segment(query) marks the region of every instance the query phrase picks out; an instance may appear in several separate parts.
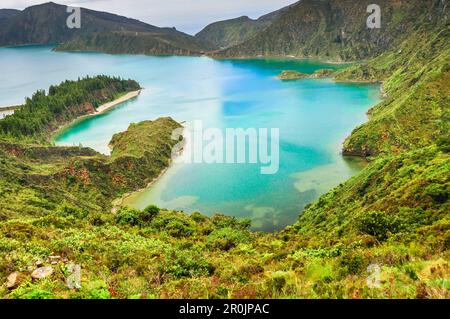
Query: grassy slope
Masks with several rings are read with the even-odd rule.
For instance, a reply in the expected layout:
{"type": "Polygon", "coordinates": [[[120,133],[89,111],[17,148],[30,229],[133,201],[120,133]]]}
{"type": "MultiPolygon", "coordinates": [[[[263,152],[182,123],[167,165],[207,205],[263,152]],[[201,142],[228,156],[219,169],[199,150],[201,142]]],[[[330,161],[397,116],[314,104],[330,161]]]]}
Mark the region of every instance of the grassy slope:
{"type": "Polygon", "coordinates": [[[284,12],[288,10],[292,5],[280,9],[262,16],[255,20],[251,19],[247,16],[243,16],[238,18],[225,20],[212,23],[207,26],[195,35],[196,38],[211,45],[211,49],[222,49],[237,45],[251,38],[263,30],[279,17],[284,12]]]}
{"type": "Polygon", "coordinates": [[[366,63],[346,69],[336,76],[338,80],[355,80],[382,81],[384,89],[388,96],[384,102],[376,106],[369,111],[370,121],[355,130],[344,144],[344,151],[350,154],[367,155],[390,154],[397,154],[405,150],[429,145],[439,137],[448,135],[448,128],[450,97],[450,46],[448,42],[450,33],[446,26],[430,32],[430,30],[418,30],[410,36],[414,41],[409,39],[404,42],[397,51],[384,54],[377,58],[366,63]]]}

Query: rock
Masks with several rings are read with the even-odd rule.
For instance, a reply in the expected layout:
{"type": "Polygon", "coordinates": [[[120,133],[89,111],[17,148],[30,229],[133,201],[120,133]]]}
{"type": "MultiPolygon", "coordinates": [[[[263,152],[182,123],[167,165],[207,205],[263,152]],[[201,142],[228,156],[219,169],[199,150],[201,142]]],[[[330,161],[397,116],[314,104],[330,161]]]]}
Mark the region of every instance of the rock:
{"type": "Polygon", "coordinates": [[[61,257],[62,256],[49,256],[48,258],[48,262],[52,264],[53,265],[57,264],[60,261],[61,257]]]}
{"type": "Polygon", "coordinates": [[[13,289],[17,287],[19,285],[20,281],[21,274],[18,272],[12,272],[7,278],[6,283],[6,287],[9,289],[13,289]]]}
{"type": "Polygon", "coordinates": [[[300,72],[289,70],[284,70],[278,77],[278,79],[285,80],[295,80],[300,79],[307,78],[310,76],[308,75],[300,72]]]}
{"type": "Polygon", "coordinates": [[[53,268],[48,266],[46,267],[41,267],[36,269],[32,272],[31,277],[34,279],[42,279],[50,276],[53,272],[53,268]]]}

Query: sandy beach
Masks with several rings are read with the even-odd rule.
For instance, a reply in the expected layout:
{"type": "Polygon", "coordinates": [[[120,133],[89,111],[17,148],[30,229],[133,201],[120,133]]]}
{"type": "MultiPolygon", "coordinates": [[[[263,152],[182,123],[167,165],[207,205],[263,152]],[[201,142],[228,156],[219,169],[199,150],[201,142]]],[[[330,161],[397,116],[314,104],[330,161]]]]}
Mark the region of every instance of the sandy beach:
{"type": "Polygon", "coordinates": [[[89,117],[97,115],[112,109],[120,104],[136,97],[141,93],[142,89],[130,92],[124,95],[117,99],[99,106],[95,112],[93,113],[81,116],[75,119],[71,123],[64,124],[57,128],[52,134],[51,140],[54,141],[62,133],[67,129],[79,122],[89,117]]]}
{"type": "Polygon", "coordinates": [[[98,107],[95,113],[92,114],[99,114],[104,112],[128,100],[132,99],[136,97],[141,93],[141,89],[139,90],[130,92],[115,100],[102,105],[98,107]]]}

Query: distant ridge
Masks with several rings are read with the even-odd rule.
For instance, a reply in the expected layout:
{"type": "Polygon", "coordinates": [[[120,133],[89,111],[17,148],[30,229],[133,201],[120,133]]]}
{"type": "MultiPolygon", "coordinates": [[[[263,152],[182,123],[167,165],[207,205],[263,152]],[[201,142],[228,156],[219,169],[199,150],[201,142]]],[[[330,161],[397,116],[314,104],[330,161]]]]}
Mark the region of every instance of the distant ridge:
{"type": "Polygon", "coordinates": [[[266,14],[255,20],[252,19],[247,16],[242,16],[237,18],[220,21],[212,23],[205,27],[205,28],[195,35],[197,38],[211,45],[215,49],[222,49],[239,44],[249,39],[253,36],[262,31],[278,18],[280,15],[294,5],[290,5],[270,13],[266,14]]]}
{"type": "MultiPolygon", "coordinates": [[[[66,11],[66,6],[51,2],[29,7],[22,11],[12,10],[0,10],[0,18],[4,17],[0,22],[0,46],[10,46],[28,44],[65,44],[65,48],[82,49],[89,46],[89,41],[94,36],[123,42],[113,44],[119,48],[124,48],[122,53],[126,53],[125,44],[131,42],[126,37],[138,34],[151,41],[135,52],[139,53],[144,52],[150,54],[154,53],[158,54],[199,53],[204,49],[203,44],[196,38],[171,28],[161,28],[136,20],[113,14],[81,8],[82,25],[80,29],[69,29],[66,25],[66,21],[69,14],[66,11]],[[117,33],[121,33],[121,37],[116,37],[117,33]],[[74,48],[75,43],[80,47],[74,48]]],[[[103,50],[99,46],[96,50],[103,50]]]]}
{"type": "Polygon", "coordinates": [[[0,21],[8,19],[20,13],[21,12],[20,10],[12,9],[0,9],[0,21]]]}

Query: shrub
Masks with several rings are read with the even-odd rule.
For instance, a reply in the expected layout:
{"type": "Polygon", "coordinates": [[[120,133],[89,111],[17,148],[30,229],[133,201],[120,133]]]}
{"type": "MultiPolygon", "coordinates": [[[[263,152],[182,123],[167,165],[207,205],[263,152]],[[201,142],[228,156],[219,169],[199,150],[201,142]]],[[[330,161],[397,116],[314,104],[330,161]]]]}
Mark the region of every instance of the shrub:
{"type": "Polygon", "coordinates": [[[155,228],[159,230],[164,230],[170,235],[174,237],[180,237],[189,236],[193,234],[195,229],[191,221],[184,216],[178,216],[174,214],[170,215],[163,215],[153,219],[151,225],[155,228]]]}
{"type": "Polygon", "coordinates": [[[47,290],[39,289],[41,288],[37,288],[30,291],[24,295],[24,298],[29,299],[53,299],[54,297],[53,293],[47,290]]]}
{"type": "Polygon", "coordinates": [[[398,231],[397,223],[395,219],[391,216],[385,212],[381,211],[372,211],[362,215],[357,222],[357,226],[358,230],[366,234],[372,235],[378,239],[378,240],[383,241],[387,239],[389,235],[398,231]]]}
{"type": "Polygon", "coordinates": [[[214,225],[218,228],[233,228],[237,229],[246,230],[250,228],[251,224],[251,220],[247,219],[238,220],[237,218],[223,215],[221,214],[215,214],[211,219],[214,225]]]}
{"type": "Polygon", "coordinates": [[[190,217],[191,217],[192,220],[198,223],[201,223],[207,220],[208,218],[208,217],[198,212],[193,212],[195,213],[192,213],[190,217]]]}
{"type": "Polygon", "coordinates": [[[345,275],[349,274],[354,275],[359,274],[364,268],[365,263],[363,258],[361,254],[355,253],[344,254],[340,259],[339,264],[341,268],[341,273],[345,275]]]}
{"type": "Polygon", "coordinates": [[[273,273],[270,278],[266,279],[265,284],[267,290],[272,293],[277,294],[281,293],[283,289],[286,285],[287,283],[288,275],[286,272],[280,271],[276,271],[278,272],[273,273]]]}
{"type": "Polygon", "coordinates": [[[241,243],[246,243],[250,241],[250,236],[248,231],[230,228],[223,228],[214,231],[208,236],[207,240],[207,244],[210,248],[214,249],[218,249],[222,250],[227,251],[241,243]]]}
{"type": "Polygon", "coordinates": [[[200,254],[196,252],[190,251],[179,251],[175,252],[167,253],[165,261],[160,266],[160,272],[164,273],[169,274],[177,278],[190,277],[206,276],[211,275],[214,271],[214,267],[200,254]]]}
{"type": "Polygon", "coordinates": [[[129,207],[122,207],[117,211],[116,216],[116,223],[120,225],[131,225],[135,226],[140,224],[140,216],[141,212],[139,210],[129,207]]]}
{"type": "Polygon", "coordinates": [[[433,199],[434,202],[439,203],[445,203],[448,199],[450,190],[445,185],[435,184],[431,184],[425,188],[425,194],[429,196],[433,199]]]}
{"type": "Polygon", "coordinates": [[[192,235],[194,233],[194,229],[192,228],[190,224],[183,220],[179,219],[173,219],[167,224],[166,229],[167,233],[172,236],[175,237],[179,238],[180,237],[184,237],[192,235]]]}
{"type": "Polygon", "coordinates": [[[89,215],[89,212],[88,211],[65,204],[64,204],[57,208],[57,215],[61,216],[62,217],[67,217],[72,216],[76,218],[84,218],[89,215]]]}
{"type": "Polygon", "coordinates": [[[155,217],[159,214],[160,210],[157,206],[153,205],[148,205],[140,214],[140,220],[145,223],[149,222],[155,217]]]}

